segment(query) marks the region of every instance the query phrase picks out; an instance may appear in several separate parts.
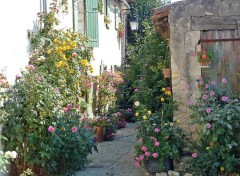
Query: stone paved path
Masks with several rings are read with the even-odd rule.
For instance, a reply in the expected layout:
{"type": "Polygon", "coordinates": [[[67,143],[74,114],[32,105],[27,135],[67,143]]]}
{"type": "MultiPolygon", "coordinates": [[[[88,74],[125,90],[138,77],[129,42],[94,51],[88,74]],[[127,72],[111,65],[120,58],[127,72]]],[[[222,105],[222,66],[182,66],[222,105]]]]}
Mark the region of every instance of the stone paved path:
{"type": "Polygon", "coordinates": [[[76,176],[147,176],[150,174],[141,167],[135,167],[133,157],[134,159],[134,145],[136,142],[136,136],[137,132],[136,129],[137,123],[127,123],[127,127],[117,131],[116,138],[112,141],[105,141],[97,144],[98,148],[98,153],[95,152],[91,155],[89,157],[90,162],[86,169],[79,172],[77,172],[76,176]]]}

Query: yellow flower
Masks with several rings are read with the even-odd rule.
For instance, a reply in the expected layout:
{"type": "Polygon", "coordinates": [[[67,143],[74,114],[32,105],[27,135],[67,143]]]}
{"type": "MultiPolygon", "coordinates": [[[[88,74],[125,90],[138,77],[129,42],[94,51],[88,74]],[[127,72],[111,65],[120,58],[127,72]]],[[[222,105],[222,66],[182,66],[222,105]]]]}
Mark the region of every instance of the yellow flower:
{"type": "Polygon", "coordinates": [[[66,44],[65,40],[62,44],[64,47],[66,44]]]}
{"type": "Polygon", "coordinates": [[[148,111],[148,115],[151,115],[153,113],[150,111],[148,111]]]}
{"type": "Polygon", "coordinates": [[[167,91],[167,95],[171,95],[171,91],[167,91]]]}
{"type": "Polygon", "coordinates": [[[59,68],[60,67],[62,67],[63,63],[62,61],[60,61],[55,65],[59,68]]]}
{"type": "Polygon", "coordinates": [[[163,93],[166,89],[164,88],[162,88],[163,93]]]}
{"type": "Polygon", "coordinates": [[[71,48],[68,44],[66,47],[67,50],[70,50],[71,48]]]}
{"type": "Polygon", "coordinates": [[[144,115],[143,118],[145,121],[147,118],[147,116],[144,115]]]}
{"type": "Polygon", "coordinates": [[[136,111],[135,116],[138,116],[140,114],[137,112],[136,111]]]}
{"type": "Polygon", "coordinates": [[[72,43],[73,46],[76,46],[77,44],[76,40],[75,42],[74,40],[72,43]]]}
{"type": "Polygon", "coordinates": [[[74,36],[77,37],[78,35],[78,33],[74,33],[74,36]]]}
{"type": "Polygon", "coordinates": [[[178,124],[180,124],[181,120],[177,119],[176,122],[178,124]]]}
{"type": "Polygon", "coordinates": [[[54,42],[57,43],[58,43],[58,39],[54,39],[54,42]]]}
{"type": "Polygon", "coordinates": [[[210,148],[211,147],[206,147],[206,150],[209,150],[210,148]]]}
{"type": "Polygon", "coordinates": [[[167,89],[165,92],[166,96],[168,93],[167,89]]]}
{"type": "Polygon", "coordinates": [[[161,102],[164,102],[165,99],[164,98],[160,98],[161,102]]]}
{"type": "Polygon", "coordinates": [[[85,67],[86,67],[88,63],[89,62],[85,59],[81,60],[80,62],[84,68],[85,67]]]}
{"type": "Polygon", "coordinates": [[[51,49],[50,48],[47,52],[49,55],[51,53],[51,49]]]}
{"type": "Polygon", "coordinates": [[[63,60],[66,60],[66,56],[67,55],[63,54],[62,55],[63,60]]]}
{"type": "Polygon", "coordinates": [[[224,171],[225,169],[222,165],[220,168],[221,171],[224,171]]]}
{"type": "Polygon", "coordinates": [[[73,74],[74,72],[74,70],[72,69],[70,69],[70,74],[73,74]]]}

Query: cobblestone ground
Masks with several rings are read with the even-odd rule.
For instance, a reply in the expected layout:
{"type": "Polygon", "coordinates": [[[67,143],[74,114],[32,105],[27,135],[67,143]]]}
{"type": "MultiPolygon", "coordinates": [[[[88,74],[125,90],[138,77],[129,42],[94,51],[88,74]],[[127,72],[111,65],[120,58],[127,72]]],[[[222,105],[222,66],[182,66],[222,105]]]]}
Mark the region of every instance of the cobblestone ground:
{"type": "Polygon", "coordinates": [[[113,141],[109,141],[98,143],[98,153],[96,152],[89,156],[90,163],[88,165],[85,170],[76,173],[76,176],[147,176],[152,175],[143,169],[144,168],[138,167],[138,168],[134,166],[134,146],[136,142],[136,136],[137,132],[136,129],[137,123],[128,123],[126,128],[117,131],[115,139],[113,141]]]}

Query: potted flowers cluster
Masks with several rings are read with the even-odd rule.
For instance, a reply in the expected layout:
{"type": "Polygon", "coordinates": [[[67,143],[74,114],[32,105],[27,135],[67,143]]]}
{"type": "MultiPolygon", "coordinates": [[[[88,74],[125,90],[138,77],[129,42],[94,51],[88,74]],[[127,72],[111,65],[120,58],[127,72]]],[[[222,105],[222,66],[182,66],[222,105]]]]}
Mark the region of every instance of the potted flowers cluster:
{"type": "Polygon", "coordinates": [[[121,21],[118,25],[117,33],[119,38],[123,38],[124,36],[124,34],[125,30],[122,22],[121,21]]]}
{"type": "Polygon", "coordinates": [[[234,175],[240,172],[240,151],[239,147],[240,143],[240,134],[239,130],[240,116],[240,101],[238,97],[232,95],[227,89],[227,79],[223,77],[220,83],[214,80],[207,80],[201,77],[200,79],[204,92],[198,99],[193,100],[189,101],[190,107],[193,111],[192,112],[192,116],[193,123],[199,126],[198,136],[196,140],[192,142],[193,153],[192,154],[192,159],[189,160],[189,171],[195,175],[206,175],[210,176],[223,175],[234,175]],[[218,90],[217,86],[222,87],[218,90]]]}
{"type": "Polygon", "coordinates": [[[111,29],[110,28],[109,26],[112,21],[109,15],[105,15],[104,18],[104,22],[106,26],[107,29],[111,29]]]}
{"type": "Polygon", "coordinates": [[[203,68],[205,65],[205,67],[210,65],[212,60],[213,60],[213,56],[211,52],[206,50],[200,50],[202,51],[198,51],[196,52],[197,60],[203,68]]]}

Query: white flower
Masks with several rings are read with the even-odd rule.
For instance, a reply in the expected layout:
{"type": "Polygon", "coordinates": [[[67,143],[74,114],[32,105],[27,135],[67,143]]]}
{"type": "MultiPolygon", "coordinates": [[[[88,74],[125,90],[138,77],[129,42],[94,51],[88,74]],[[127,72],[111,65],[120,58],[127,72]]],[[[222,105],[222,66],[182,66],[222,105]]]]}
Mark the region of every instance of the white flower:
{"type": "Polygon", "coordinates": [[[41,57],[37,58],[37,60],[42,62],[45,61],[45,57],[43,56],[39,56],[41,57]]]}
{"type": "Polygon", "coordinates": [[[139,106],[140,104],[139,100],[138,102],[137,100],[134,104],[136,105],[134,106],[139,106]]]}
{"type": "Polygon", "coordinates": [[[15,159],[17,156],[17,152],[16,151],[12,151],[11,154],[11,158],[15,159]]]}
{"type": "Polygon", "coordinates": [[[174,123],[170,123],[170,126],[173,127],[174,125],[174,123]]]}
{"type": "Polygon", "coordinates": [[[151,125],[155,126],[158,124],[155,123],[151,125]]]}
{"type": "Polygon", "coordinates": [[[7,151],[6,153],[5,151],[4,157],[7,158],[11,158],[12,153],[10,152],[12,151],[7,151]]]}

